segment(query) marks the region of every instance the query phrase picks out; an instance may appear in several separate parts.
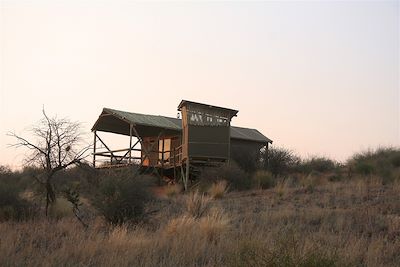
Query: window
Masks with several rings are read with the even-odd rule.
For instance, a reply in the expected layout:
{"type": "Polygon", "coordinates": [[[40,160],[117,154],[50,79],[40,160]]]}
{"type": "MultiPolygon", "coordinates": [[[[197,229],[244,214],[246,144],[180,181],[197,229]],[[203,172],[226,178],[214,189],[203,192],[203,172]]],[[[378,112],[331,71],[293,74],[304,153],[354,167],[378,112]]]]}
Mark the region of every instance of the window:
{"type": "Polygon", "coordinates": [[[170,155],[171,143],[171,139],[169,138],[167,139],[160,139],[159,142],[159,160],[162,161],[163,157],[163,153],[164,151],[164,162],[169,161],[170,155]],[[164,146],[164,150],[163,151],[163,146],[164,146]]]}

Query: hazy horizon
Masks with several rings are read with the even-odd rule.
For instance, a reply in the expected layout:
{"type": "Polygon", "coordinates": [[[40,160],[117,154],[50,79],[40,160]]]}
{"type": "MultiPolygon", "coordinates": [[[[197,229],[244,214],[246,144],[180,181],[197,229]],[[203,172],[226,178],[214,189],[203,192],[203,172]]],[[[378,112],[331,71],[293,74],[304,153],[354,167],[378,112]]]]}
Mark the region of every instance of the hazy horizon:
{"type": "Polygon", "coordinates": [[[348,2],[328,1],[293,2],[193,2],[131,3],[127,1],[35,1],[1,1],[0,118],[0,165],[20,166],[24,151],[6,147],[14,141],[5,134],[10,131],[29,136],[25,129],[41,119],[43,105],[49,115],[56,115],[84,123],[84,131],[89,131],[104,107],[133,112],[175,117],[177,104],[183,99],[212,104],[239,110],[238,117],[233,118],[232,125],[257,129],[273,141],[273,146],[286,147],[305,157],[313,155],[330,157],[342,161],[356,152],[381,146],[400,146],[399,74],[400,50],[399,1],[348,2]]]}

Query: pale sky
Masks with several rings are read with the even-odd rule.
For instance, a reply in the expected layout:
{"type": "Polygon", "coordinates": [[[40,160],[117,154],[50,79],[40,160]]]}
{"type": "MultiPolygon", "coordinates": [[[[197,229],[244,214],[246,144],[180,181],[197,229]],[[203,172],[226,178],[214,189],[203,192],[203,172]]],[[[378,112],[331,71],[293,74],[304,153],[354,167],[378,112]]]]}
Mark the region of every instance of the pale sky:
{"type": "Polygon", "coordinates": [[[274,141],[273,145],[292,149],[302,156],[320,155],[343,161],[355,152],[380,146],[400,145],[399,86],[399,22],[399,1],[349,1],[204,2],[190,2],[134,3],[128,1],[9,1],[1,0],[0,129],[0,164],[20,166],[24,151],[6,147],[14,140],[5,135],[9,130],[30,136],[25,130],[40,119],[43,104],[48,113],[84,123],[84,130],[88,132],[104,107],[134,112],[176,117],[176,107],[182,98],[240,110],[237,117],[233,118],[232,125],[255,128],[274,141]]]}

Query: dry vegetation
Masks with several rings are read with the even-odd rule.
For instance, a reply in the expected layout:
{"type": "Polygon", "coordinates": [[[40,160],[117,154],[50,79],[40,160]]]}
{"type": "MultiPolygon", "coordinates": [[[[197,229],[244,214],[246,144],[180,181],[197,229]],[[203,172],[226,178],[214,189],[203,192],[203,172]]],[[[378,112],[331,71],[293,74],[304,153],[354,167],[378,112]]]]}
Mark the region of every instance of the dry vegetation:
{"type": "MultiPolygon", "coordinates": [[[[400,266],[400,188],[399,163],[396,157],[390,157],[391,166],[390,179],[374,167],[374,160],[368,157],[369,167],[349,161],[348,166],[360,166],[362,173],[344,168],[339,171],[295,173],[276,177],[264,171],[256,174],[253,189],[241,191],[233,190],[226,192],[226,182],[216,183],[205,194],[196,192],[185,194],[179,193],[179,187],[167,189],[149,202],[140,214],[148,214],[143,220],[110,225],[88,198],[82,198],[85,219],[90,227],[86,228],[71,214],[60,212],[60,218],[36,216],[27,220],[5,220],[0,223],[0,262],[2,266],[214,266],[400,266]]],[[[118,198],[110,203],[119,207],[120,202],[118,198]]]]}

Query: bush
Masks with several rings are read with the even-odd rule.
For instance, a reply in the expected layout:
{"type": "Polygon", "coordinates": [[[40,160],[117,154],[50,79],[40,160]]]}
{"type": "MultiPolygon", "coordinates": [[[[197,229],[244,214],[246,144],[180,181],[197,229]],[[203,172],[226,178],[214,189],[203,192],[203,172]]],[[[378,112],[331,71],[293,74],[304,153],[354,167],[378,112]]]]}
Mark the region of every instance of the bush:
{"type": "Polygon", "coordinates": [[[298,171],[302,172],[303,173],[318,172],[323,173],[335,171],[337,168],[338,164],[336,163],[332,160],[328,158],[322,157],[313,157],[310,159],[302,161],[298,167],[298,171]]]}
{"type": "Polygon", "coordinates": [[[201,191],[207,191],[210,185],[217,182],[217,181],[224,180],[227,182],[229,189],[236,190],[246,190],[252,188],[252,181],[249,174],[242,170],[239,166],[234,163],[230,163],[229,165],[223,165],[219,167],[215,167],[205,168],[201,171],[199,178],[200,188],[201,191]]]}
{"type": "Polygon", "coordinates": [[[292,172],[300,163],[300,159],[293,151],[283,148],[269,148],[268,153],[267,161],[264,165],[264,168],[269,171],[275,176],[282,175],[292,172]]]}
{"type": "Polygon", "coordinates": [[[375,173],[375,169],[372,163],[360,161],[361,162],[356,162],[354,165],[354,169],[356,173],[364,175],[370,175],[374,173],[375,173]]]}
{"type": "Polygon", "coordinates": [[[27,219],[31,217],[32,207],[29,202],[24,199],[20,196],[22,192],[21,188],[19,185],[19,181],[15,175],[7,168],[1,166],[0,169],[0,221],[15,220],[19,221],[27,219]]]}
{"type": "Polygon", "coordinates": [[[93,202],[93,204],[104,218],[110,223],[114,225],[120,225],[129,222],[136,223],[142,220],[145,215],[145,205],[154,198],[150,190],[150,186],[155,184],[154,177],[144,176],[131,177],[116,173],[116,174],[110,176],[102,177],[98,187],[96,196],[93,202]]]}
{"type": "MultiPolygon", "coordinates": [[[[69,168],[59,172],[55,174],[54,183],[55,188],[61,189],[67,187],[74,187],[79,186],[81,193],[85,195],[90,195],[93,193],[92,190],[93,188],[98,186],[99,181],[99,177],[105,172],[112,176],[116,174],[113,173],[121,173],[121,170],[116,171],[111,169],[106,171],[102,170],[95,169],[87,164],[80,164],[80,165],[69,168]]],[[[125,170],[122,172],[128,176],[130,174],[125,170]]]]}
{"type": "Polygon", "coordinates": [[[389,147],[387,148],[379,148],[375,150],[370,150],[355,154],[353,157],[348,160],[347,164],[351,174],[352,173],[363,175],[377,175],[381,177],[384,181],[384,183],[391,182],[396,179],[396,174],[400,168],[400,148],[395,148],[389,147]]]}
{"type": "Polygon", "coordinates": [[[260,155],[260,150],[251,146],[241,146],[231,145],[231,161],[235,162],[240,168],[246,172],[253,173],[259,166],[261,153],[260,155]]]}
{"type": "Polygon", "coordinates": [[[55,202],[50,205],[49,210],[49,216],[52,218],[57,219],[61,219],[65,217],[73,216],[72,208],[73,208],[72,204],[62,197],[58,197],[55,202]]]}

